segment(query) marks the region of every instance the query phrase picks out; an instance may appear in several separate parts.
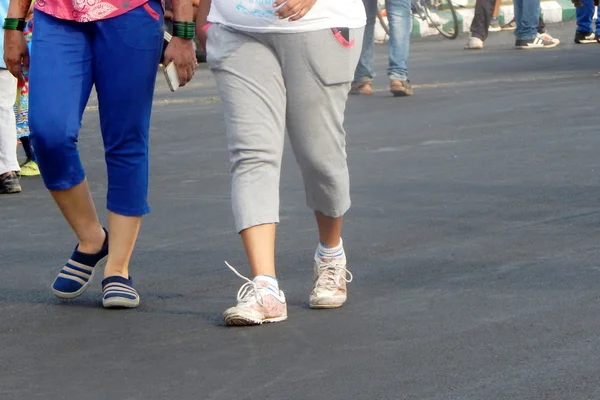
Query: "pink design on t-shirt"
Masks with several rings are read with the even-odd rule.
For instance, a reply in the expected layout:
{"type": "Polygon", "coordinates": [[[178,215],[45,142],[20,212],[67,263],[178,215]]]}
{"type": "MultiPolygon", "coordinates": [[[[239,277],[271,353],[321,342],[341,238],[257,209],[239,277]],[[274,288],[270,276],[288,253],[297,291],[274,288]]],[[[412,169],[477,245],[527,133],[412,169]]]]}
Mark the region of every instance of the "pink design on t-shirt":
{"type": "Polygon", "coordinates": [[[54,0],[50,1],[44,0],[37,0],[35,5],[36,9],[60,19],[69,20],[79,22],[91,22],[114,17],[123,14],[148,2],[148,0],[54,0]]]}

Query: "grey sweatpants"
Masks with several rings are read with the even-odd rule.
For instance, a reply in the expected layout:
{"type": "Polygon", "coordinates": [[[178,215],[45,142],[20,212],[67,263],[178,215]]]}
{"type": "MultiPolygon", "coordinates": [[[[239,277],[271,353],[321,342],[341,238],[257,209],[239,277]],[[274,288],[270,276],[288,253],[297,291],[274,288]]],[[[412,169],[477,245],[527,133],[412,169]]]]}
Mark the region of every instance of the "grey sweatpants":
{"type": "Polygon", "coordinates": [[[349,43],[330,29],[304,33],[251,33],[237,31],[219,24],[214,24],[208,29],[207,61],[215,76],[225,111],[225,121],[232,172],[232,207],[238,232],[257,225],[279,222],[279,185],[281,164],[286,128],[295,155],[303,175],[307,204],[311,209],[332,217],[341,217],[350,208],[349,181],[345,148],[344,113],[349,89],[362,47],[363,28],[351,30],[349,43]]]}

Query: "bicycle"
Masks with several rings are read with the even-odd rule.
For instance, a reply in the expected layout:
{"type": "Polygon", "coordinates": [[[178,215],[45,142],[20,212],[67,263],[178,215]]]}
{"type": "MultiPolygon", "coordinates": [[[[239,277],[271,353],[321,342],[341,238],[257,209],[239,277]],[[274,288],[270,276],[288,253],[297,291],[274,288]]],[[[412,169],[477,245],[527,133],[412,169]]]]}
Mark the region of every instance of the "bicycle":
{"type": "MultiPolygon", "coordinates": [[[[413,18],[416,16],[427,23],[429,27],[435,27],[443,37],[450,39],[456,39],[459,32],[459,24],[456,10],[451,0],[411,0],[411,14],[413,18]]],[[[377,12],[377,17],[386,34],[389,36],[389,28],[386,17],[385,0],[377,0],[378,11],[377,12]]]]}

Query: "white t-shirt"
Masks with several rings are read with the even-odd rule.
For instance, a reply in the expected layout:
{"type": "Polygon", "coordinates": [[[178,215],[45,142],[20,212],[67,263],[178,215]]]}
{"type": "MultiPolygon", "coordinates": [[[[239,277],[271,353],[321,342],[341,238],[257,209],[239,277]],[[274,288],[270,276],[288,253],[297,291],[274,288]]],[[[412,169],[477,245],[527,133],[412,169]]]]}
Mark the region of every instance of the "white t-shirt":
{"type": "Polygon", "coordinates": [[[312,9],[300,20],[291,22],[287,19],[282,20],[275,16],[274,0],[212,0],[211,10],[208,19],[211,22],[219,23],[241,31],[258,32],[286,32],[291,33],[313,31],[331,28],[358,28],[364,26],[366,22],[366,15],[363,0],[317,0],[312,9]]]}

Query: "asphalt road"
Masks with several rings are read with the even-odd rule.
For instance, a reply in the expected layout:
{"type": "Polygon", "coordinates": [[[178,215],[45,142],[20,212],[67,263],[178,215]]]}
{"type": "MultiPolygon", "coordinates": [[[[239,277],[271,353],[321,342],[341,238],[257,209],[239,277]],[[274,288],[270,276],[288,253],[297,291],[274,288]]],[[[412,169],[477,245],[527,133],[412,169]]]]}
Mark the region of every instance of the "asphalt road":
{"type": "MultiPolygon", "coordinates": [[[[210,73],[202,69],[191,86],[171,95],[160,75],[152,127],[151,206],[132,263],[132,274],[143,299],[139,310],[108,311],[100,308],[100,280],[81,298],[67,303],[54,298],[48,288],[75,241],[38,179],[23,179],[24,193],[0,199],[0,399],[162,400],[167,399],[387,400],[600,399],[600,271],[598,234],[600,218],[598,107],[594,93],[598,90],[600,45],[572,45],[574,24],[549,27],[564,42],[557,50],[514,51],[511,33],[494,34],[481,52],[463,52],[464,38],[454,41],[427,39],[414,41],[409,69],[416,96],[394,99],[386,92],[385,47],[378,46],[376,96],[349,99],[347,116],[348,146],[354,202],[343,233],[353,277],[347,306],[335,311],[316,311],[306,308],[311,281],[311,260],[317,238],[293,156],[286,150],[281,192],[282,203],[277,255],[281,285],[289,300],[289,321],[257,328],[226,328],[219,315],[234,302],[241,281],[225,267],[225,260],[248,272],[230,212],[228,164],[221,109],[210,73]]],[[[97,116],[92,100],[81,133],[80,148],[99,210],[104,210],[106,179],[97,116]]]]}

